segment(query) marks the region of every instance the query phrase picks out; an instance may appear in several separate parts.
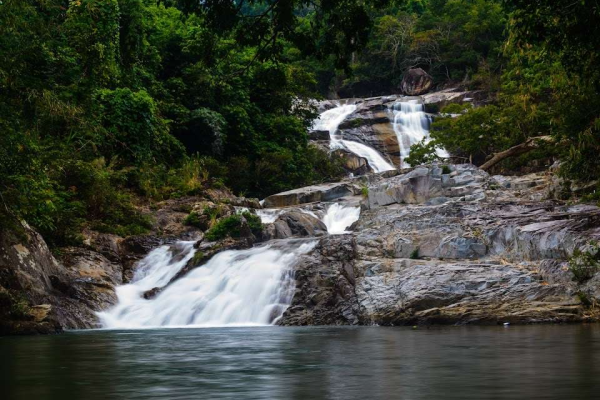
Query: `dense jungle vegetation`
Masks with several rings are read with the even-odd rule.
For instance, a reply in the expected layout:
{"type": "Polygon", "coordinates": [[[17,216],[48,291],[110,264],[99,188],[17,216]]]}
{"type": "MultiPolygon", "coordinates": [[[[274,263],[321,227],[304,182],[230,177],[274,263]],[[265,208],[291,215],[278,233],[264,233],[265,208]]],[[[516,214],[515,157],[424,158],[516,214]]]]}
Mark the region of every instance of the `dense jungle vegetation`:
{"type": "Polygon", "coordinates": [[[38,229],[52,245],[77,244],[82,227],[126,235],[145,232],[149,222],[137,209],[138,204],[199,193],[210,187],[228,186],[237,194],[260,197],[287,189],[338,178],[342,169],[322,151],[308,144],[307,130],[317,114],[309,99],[336,94],[343,96],[395,93],[406,68],[420,67],[432,74],[438,87],[458,85],[491,93],[492,102],[480,108],[445,110],[462,116],[437,120],[433,127],[434,143],[481,163],[492,154],[537,136],[551,137],[528,157],[561,158],[563,176],[588,183],[600,176],[600,108],[598,58],[600,50],[600,9],[598,1],[506,0],[203,0],[4,0],[0,4],[0,224],[7,225],[17,217],[38,229]]]}

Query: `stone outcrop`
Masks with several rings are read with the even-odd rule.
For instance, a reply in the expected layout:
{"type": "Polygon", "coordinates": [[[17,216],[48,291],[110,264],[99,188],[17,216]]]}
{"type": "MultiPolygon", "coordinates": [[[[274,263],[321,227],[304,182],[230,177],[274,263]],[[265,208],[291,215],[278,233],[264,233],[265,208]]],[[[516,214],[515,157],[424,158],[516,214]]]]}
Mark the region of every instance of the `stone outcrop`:
{"type": "Polygon", "coordinates": [[[293,206],[301,204],[316,202],[326,202],[354,194],[356,189],[352,185],[347,182],[337,182],[318,185],[292,190],[267,197],[264,201],[264,208],[273,208],[293,206]]]}
{"type": "Polygon", "coordinates": [[[368,198],[363,200],[363,211],[351,234],[323,238],[313,252],[304,256],[296,267],[297,291],[292,304],[279,323],[286,325],[327,324],[372,324],[389,325],[441,323],[445,324],[565,322],[593,321],[598,319],[597,309],[588,307],[589,303],[599,302],[598,275],[581,284],[573,281],[567,262],[575,250],[600,237],[600,208],[589,205],[568,205],[546,199],[552,178],[534,174],[522,177],[491,177],[470,164],[450,167],[418,167],[407,173],[371,182],[368,187],[368,198]]]}
{"type": "Polygon", "coordinates": [[[360,157],[353,153],[344,149],[338,149],[331,154],[332,158],[339,158],[345,171],[355,176],[364,175],[372,171],[370,166],[368,162],[364,157],[360,157]]]}
{"type": "Polygon", "coordinates": [[[403,94],[410,96],[415,96],[422,95],[426,93],[432,88],[433,84],[433,78],[422,69],[420,68],[413,68],[406,71],[403,77],[400,87],[403,94]]]}

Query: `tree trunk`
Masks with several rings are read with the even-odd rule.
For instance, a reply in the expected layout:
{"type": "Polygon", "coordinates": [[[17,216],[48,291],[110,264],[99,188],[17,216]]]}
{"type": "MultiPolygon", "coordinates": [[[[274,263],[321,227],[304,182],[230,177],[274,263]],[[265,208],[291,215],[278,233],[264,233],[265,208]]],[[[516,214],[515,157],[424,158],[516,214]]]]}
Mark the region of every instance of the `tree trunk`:
{"type": "Polygon", "coordinates": [[[480,168],[485,171],[487,171],[497,164],[506,159],[512,157],[520,155],[536,149],[540,147],[541,142],[553,143],[554,139],[550,136],[541,136],[539,137],[533,137],[528,139],[524,142],[520,144],[510,148],[504,151],[494,154],[492,158],[485,162],[480,168]]]}

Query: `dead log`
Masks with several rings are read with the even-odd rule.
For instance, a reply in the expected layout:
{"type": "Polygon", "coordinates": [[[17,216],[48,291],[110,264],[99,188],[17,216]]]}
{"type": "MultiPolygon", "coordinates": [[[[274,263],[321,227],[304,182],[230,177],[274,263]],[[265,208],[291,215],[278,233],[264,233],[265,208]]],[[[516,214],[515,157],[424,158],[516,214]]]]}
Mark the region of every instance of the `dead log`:
{"type": "Polygon", "coordinates": [[[540,136],[538,137],[533,137],[528,139],[524,142],[518,145],[512,147],[504,151],[494,154],[492,158],[485,162],[480,168],[485,171],[490,169],[497,164],[506,159],[512,157],[518,156],[524,154],[528,152],[536,149],[540,147],[542,143],[553,143],[555,139],[551,136],[540,136]]]}

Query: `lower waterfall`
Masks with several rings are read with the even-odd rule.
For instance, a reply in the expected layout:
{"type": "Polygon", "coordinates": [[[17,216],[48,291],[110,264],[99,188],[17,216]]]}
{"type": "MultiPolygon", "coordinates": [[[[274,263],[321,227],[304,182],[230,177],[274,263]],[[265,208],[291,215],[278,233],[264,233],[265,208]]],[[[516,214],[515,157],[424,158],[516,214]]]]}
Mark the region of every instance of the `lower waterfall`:
{"type": "Polygon", "coordinates": [[[280,318],[291,302],[295,288],[292,268],[299,255],[309,252],[317,245],[315,240],[281,240],[246,250],[232,250],[219,253],[203,266],[197,268],[165,287],[170,281],[193,257],[196,252],[192,242],[180,242],[172,246],[162,246],[150,252],[140,264],[131,283],[117,288],[118,303],[114,308],[98,314],[103,327],[113,329],[133,329],[159,327],[183,327],[256,326],[273,324],[280,318]],[[158,287],[164,287],[153,299],[144,299],[143,293],[158,287]]]}

